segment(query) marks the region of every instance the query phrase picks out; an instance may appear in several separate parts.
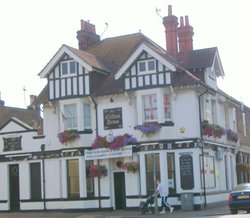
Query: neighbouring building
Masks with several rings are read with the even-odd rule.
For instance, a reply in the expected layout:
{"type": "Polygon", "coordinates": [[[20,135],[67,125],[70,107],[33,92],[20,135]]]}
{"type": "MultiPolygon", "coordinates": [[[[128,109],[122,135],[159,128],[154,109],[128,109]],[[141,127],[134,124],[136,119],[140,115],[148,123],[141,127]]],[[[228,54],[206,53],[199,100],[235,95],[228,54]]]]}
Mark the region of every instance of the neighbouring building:
{"type": "Polygon", "coordinates": [[[237,153],[236,161],[237,165],[236,164],[237,176],[237,182],[240,183],[245,183],[250,182],[250,137],[249,133],[250,127],[250,108],[244,105],[243,102],[238,102],[238,107],[236,107],[237,123],[237,131],[239,139],[239,150],[237,153]]]}
{"type": "Polygon", "coordinates": [[[199,209],[208,204],[226,201],[228,194],[237,183],[236,170],[236,154],[240,148],[237,133],[237,105],[232,98],[220,90],[217,84],[217,78],[224,75],[223,69],[218,50],[216,47],[193,50],[193,29],[189,22],[188,16],[178,18],[172,14],[172,9],[169,5],[167,17],[162,18],[166,36],[166,50],[141,33],[137,33],[109,38],[101,40],[93,24],[82,20],[80,30],[76,33],[79,44],[78,49],[63,44],[39,74],[40,78],[47,79],[47,84],[33,104],[43,106],[43,135],[36,135],[31,126],[16,119],[9,122],[0,129],[0,172],[2,176],[0,187],[0,210],[58,210],[76,209],[85,210],[108,209],[112,210],[138,207],[139,202],[154,192],[154,180],[159,177],[162,182],[168,185],[169,195],[168,202],[177,209],[199,209]]]}

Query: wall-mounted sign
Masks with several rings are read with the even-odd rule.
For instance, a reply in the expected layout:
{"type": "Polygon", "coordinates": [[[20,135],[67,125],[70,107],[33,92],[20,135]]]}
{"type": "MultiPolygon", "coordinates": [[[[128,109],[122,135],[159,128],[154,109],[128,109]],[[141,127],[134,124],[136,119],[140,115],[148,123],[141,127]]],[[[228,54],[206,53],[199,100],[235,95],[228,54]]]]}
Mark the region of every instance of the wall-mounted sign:
{"type": "Polygon", "coordinates": [[[104,122],[104,128],[105,130],[121,128],[123,127],[122,118],[122,109],[121,107],[119,108],[105,109],[103,110],[104,122]]]}
{"type": "Polygon", "coordinates": [[[13,151],[20,150],[22,149],[21,144],[21,142],[22,136],[18,137],[4,138],[3,137],[4,143],[4,151],[13,151]]]}
{"type": "Polygon", "coordinates": [[[123,157],[128,157],[132,156],[132,146],[125,146],[115,150],[112,150],[108,148],[103,148],[91,150],[85,150],[84,157],[85,155],[85,160],[89,160],[104,159],[114,158],[123,157]]]}
{"type": "Polygon", "coordinates": [[[181,188],[185,190],[189,189],[193,189],[194,187],[194,181],[193,164],[193,159],[191,155],[189,154],[184,154],[179,157],[180,164],[180,172],[181,184],[181,188]]]}

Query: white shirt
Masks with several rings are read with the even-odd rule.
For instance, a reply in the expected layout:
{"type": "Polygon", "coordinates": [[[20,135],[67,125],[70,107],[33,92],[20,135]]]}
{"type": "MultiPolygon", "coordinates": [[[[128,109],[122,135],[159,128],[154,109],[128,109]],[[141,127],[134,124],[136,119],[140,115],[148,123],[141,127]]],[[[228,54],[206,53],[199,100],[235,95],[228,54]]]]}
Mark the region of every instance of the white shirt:
{"type": "Polygon", "coordinates": [[[167,186],[165,186],[161,183],[159,183],[156,190],[158,191],[161,197],[164,197],[168,195],[168,193],[167,186]]]}

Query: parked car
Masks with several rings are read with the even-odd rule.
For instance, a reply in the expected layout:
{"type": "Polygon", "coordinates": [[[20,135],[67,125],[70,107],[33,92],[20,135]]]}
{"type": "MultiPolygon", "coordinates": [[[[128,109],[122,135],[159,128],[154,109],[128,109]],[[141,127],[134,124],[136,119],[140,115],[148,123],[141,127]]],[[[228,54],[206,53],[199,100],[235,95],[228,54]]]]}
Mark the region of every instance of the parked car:
{"type": "Polygon", "coordinates": [[[237,214],[239,210],[246,210],[248,214],[249,212],[250,214],[250,183],[244,183],[236,186],[234,190],[230,193],[228,199],[228,204],[232,215],[233,214],[237,214]]]}

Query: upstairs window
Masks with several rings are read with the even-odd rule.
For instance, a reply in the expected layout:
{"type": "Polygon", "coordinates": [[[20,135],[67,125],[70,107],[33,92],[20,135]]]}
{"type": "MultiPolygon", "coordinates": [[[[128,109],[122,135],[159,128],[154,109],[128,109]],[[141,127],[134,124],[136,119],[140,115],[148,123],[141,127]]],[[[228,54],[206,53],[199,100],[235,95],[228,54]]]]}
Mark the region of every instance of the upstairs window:
{"type": "Polygon", "coordinates": [[[68,104],[64,105],[64,119],[65,129],[77,129],[77,104],[68,104]]]}
{"type": "Polygon", "coordinates": [[[169,95],[164,95],[164,120],[167,121],[171,121],[172,119],[172,112],[171,103],[171,99],[169,95]]]}
{"type": "Polygon", "coordinates": [[[158,118],[157,113],[157,98],[156,94],[152,94],[150,95],[146,95],[142,96],[143,110],[144,122],[148,122],[157,121],[158,118]]]}
{"type": "Polygon", "coordinates": [[[212,116],[212,122],[213,124],[217,124],[217,114],[216,101],[215,100],[211,100],[211,104],[212,116]]]}
{"type": "Polygon", "coordinates": [[[91,113],[90,104],[84,103],[84,112],[83,110],[84,118],[84,129],[90,129],[91,127],[91,113]]]}
{"type": "Polygon", "coordinates": [[[74,61],[63,61],[65,62],[61,62],[61,68],[62,76],[66,76],[68,75],[75,74],[76,72],[76,62],[74,61]]]}
{"type": "Polygon", "coordinates": [[[143,61],[139,61],[138,64],[138,72],[140,73],[155,72],[156,72],[156,67],[155,60],[145,60],[143,61]]]}

